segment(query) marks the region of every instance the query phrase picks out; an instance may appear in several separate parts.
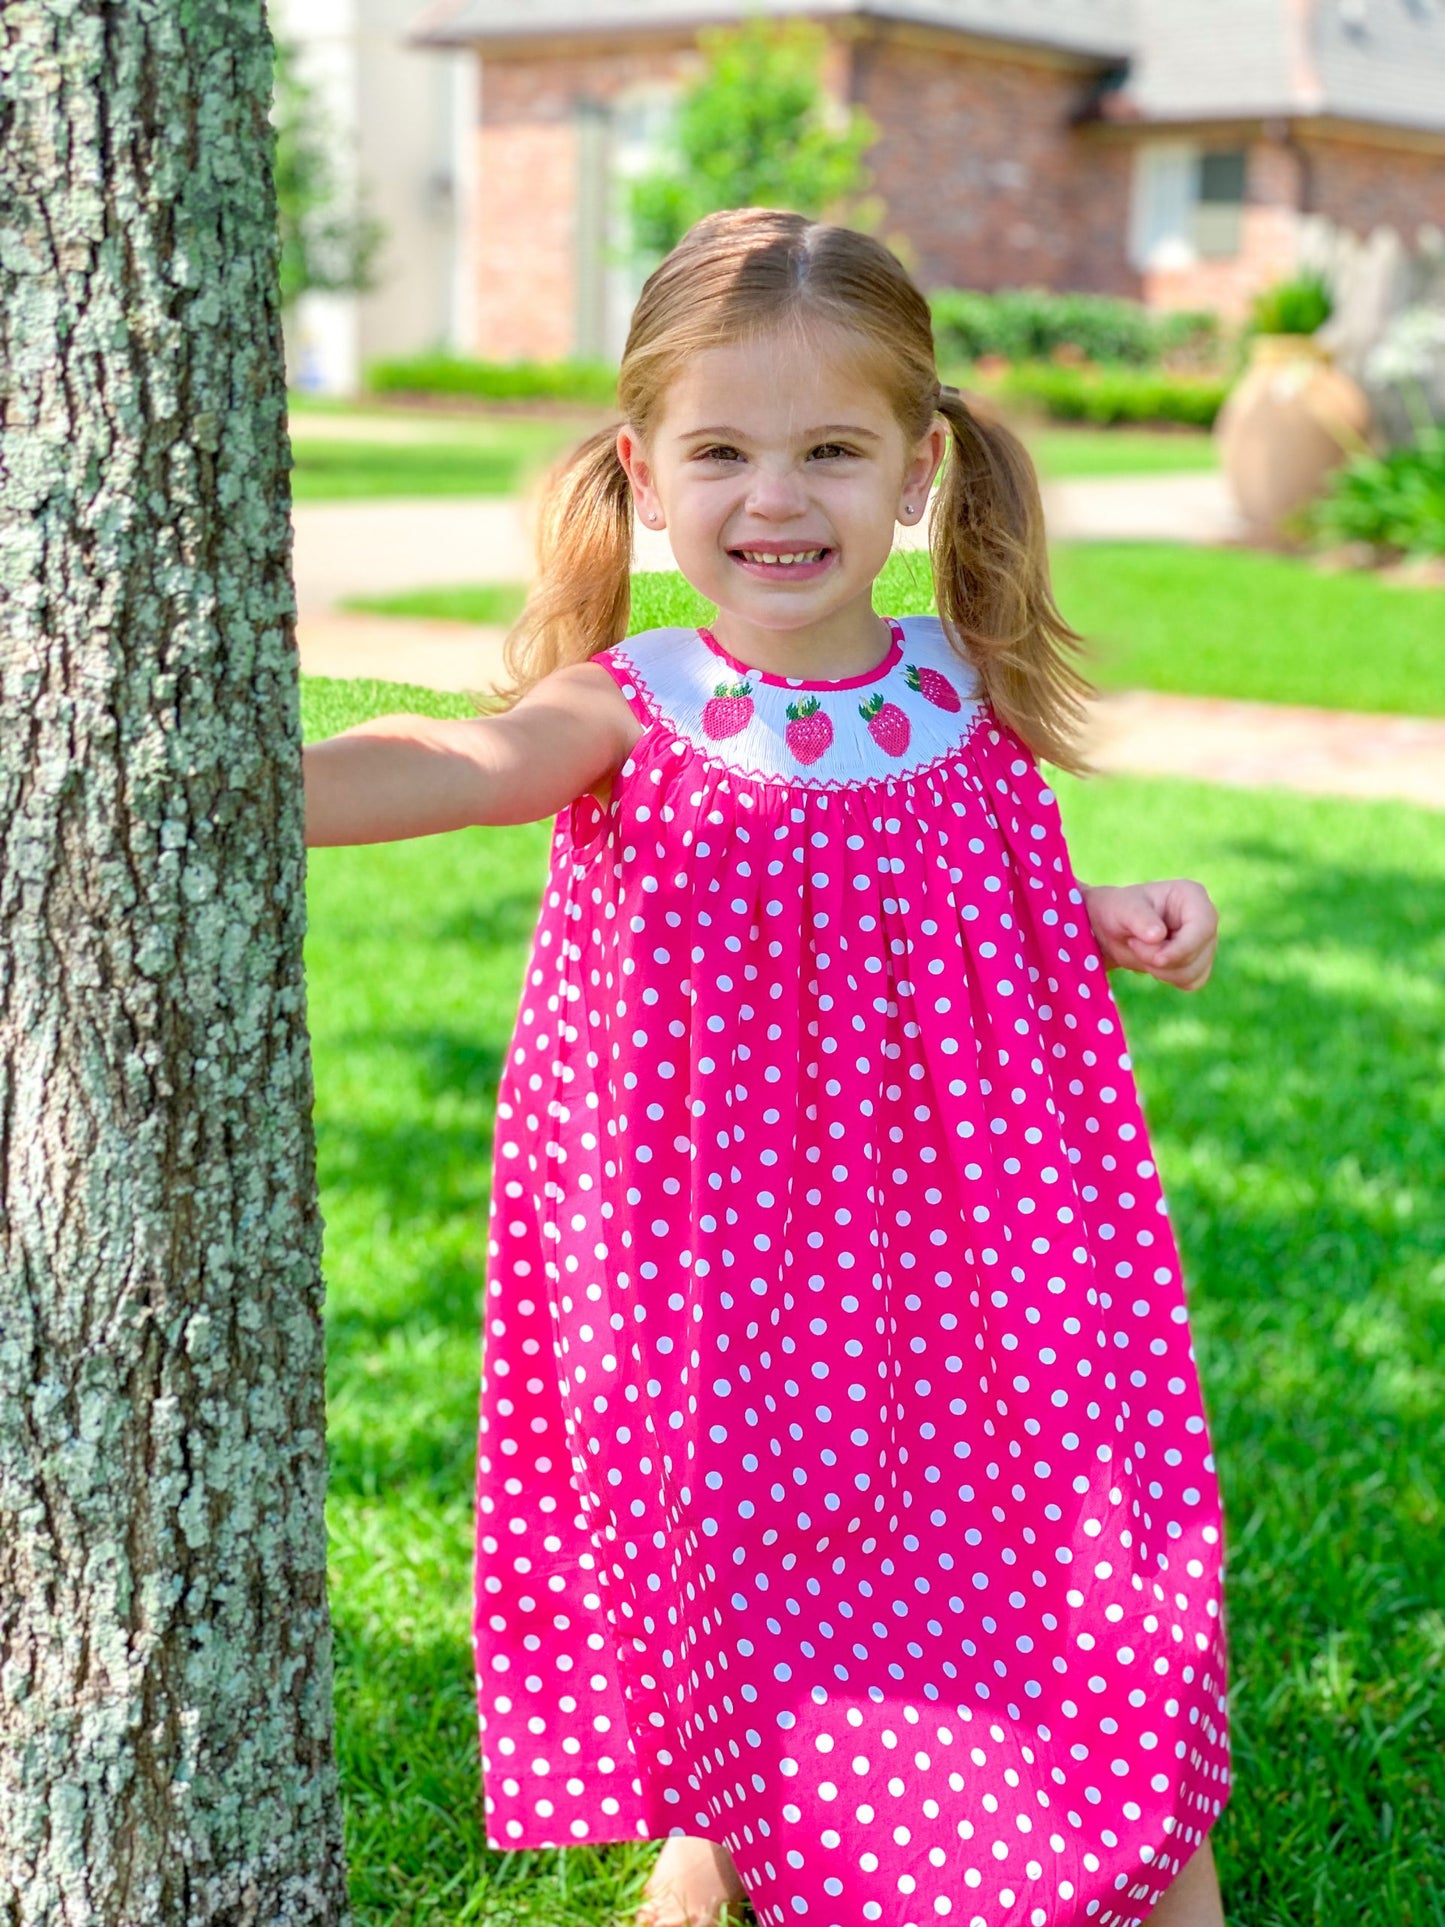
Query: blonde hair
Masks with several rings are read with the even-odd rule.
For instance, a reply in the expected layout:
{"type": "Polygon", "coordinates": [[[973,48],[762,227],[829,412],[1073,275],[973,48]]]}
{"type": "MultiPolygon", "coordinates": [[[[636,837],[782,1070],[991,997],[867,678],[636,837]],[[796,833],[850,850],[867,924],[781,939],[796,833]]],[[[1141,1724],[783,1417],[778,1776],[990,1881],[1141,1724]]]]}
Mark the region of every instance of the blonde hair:
{"type": "MultiPolygon", "coordinates": [[[[930,549],[939,611],[954,645],[978,673],[987,702],[1036,754],[1071,770],[1083,767],[1077,741],[1089,690],[1076,661],[1082,640],[1061,617],[1052,596],[1038,483],[1028,453],[1011,431],[938,382],[929,305],[894,255],[871,236],[785,212],[751,208],[714,214],[697,223],[647,280],[637,304],[620,368],[618,399],[623,416],[644,444],[660,419],[668,388],[691,355],[788,326],[831,325],[860,350],[911,446],[922,439],[939,413],[950,428],[950,447],[930,518],[930,549]]],[[[537,585],[505,644],[503,703],[513,702],[551,670],[586,659],[625,637],[629,613],[634,507],[611,427],[589,438],[552,473],[539,518],[537,585]]]]}

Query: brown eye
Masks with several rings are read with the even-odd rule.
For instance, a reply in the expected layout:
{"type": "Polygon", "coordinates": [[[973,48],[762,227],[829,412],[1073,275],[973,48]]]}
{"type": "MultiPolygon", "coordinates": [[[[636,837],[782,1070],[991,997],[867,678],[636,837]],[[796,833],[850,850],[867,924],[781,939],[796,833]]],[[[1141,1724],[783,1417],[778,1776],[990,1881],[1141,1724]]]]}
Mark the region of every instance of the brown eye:
{"type": "Polygon", "coordinates": [[[854,451],[840,444],[822,444],[812,451],[813,457],[824,459],[834,459],[851,455],[854,451]]]}

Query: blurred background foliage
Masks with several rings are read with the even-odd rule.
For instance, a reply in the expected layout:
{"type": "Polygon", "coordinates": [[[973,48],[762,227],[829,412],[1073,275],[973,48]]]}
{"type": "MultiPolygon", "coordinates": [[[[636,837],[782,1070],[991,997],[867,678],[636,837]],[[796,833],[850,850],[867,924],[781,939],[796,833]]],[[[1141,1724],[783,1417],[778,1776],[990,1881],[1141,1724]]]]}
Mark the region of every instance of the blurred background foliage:
{"type": "Polygon", "coordinates": [[[755,206],[777,207],[866,227],[880,211],[865,200],[869,177],[863,157],[878,131],[862,111],[834,112],[824,87],[822,69],[829,45],[822,29],[809,22],[754,19],[740,29],[707,31],[698,36],[706,60],[703,74],[679,99],[669,154],[631,185],[630,214],[634,243],[641,257],[659,260],[700,217],[725,209],[755,206]]]}
{"type": "Polygon", "coordinates": [[[280,247],[280,284],[283,309],[289,310],[307,292],[363,292],[376,285],[376,259],[386,231],[360,197],[347,201],[336,156],[341,137],[325,110],[318,90],[304,75],[297,43],[282,36],[275,41],[275,72],[272,120],[275,133],[274,165],[280,247]]]}

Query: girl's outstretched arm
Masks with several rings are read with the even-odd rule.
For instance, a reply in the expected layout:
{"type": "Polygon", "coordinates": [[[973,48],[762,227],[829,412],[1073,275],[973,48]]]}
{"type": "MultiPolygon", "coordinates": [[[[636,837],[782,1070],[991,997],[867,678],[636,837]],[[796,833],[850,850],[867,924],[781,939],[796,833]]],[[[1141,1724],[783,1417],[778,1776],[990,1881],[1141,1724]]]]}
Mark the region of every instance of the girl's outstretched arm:
{"type": "Polygon", "coordinates": [[[1218,937],[1219,915],[1205,888],[1197,882],[1179,879],[1122,887],[1080,885],[1091,927],[1107,967],[1140,971],[1187,991],[1200,989],[1210,976],[1218,937]]]}
{"type": "Polygon", "coordinates": [[[504,715],[452,720],[403,714],[373,719],[303,750],[306,843],[314,847],[399,840],[475,825],[517,824],[549,817],[589,789],[602,787],[630,751],[638,726],[614,682],[600,666],[583,663],[553,671],[504,715]]]}

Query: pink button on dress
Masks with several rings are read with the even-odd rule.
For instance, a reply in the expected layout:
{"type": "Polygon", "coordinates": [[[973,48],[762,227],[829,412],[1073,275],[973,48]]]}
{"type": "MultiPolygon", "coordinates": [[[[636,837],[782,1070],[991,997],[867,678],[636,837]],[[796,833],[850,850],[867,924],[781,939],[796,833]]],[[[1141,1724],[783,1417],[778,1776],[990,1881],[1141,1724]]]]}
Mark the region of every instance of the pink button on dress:
{"type": "Polygon", "coordinates": [[[1222,1809],[1228,1790],[1218,1495],[1174,1246],[1115,1008],[1069,864],[1053,795],[1019,742],[993,719],[936,618],[897,623],[883,664],[846,682],[796,682],[746,668],[704,631],[655,630],[599,655],[645,728],[604,811],[586,796],[558,816],[544,902],[499,1096],[482,1374],[475,1638],[488,1843],[526,1849],[688,1832],[728,1845],[763,1927],[1057,1927],[1141,1922],[1222,1809]]]}

